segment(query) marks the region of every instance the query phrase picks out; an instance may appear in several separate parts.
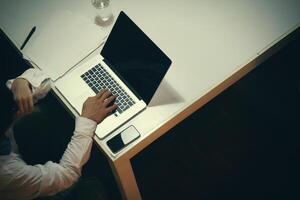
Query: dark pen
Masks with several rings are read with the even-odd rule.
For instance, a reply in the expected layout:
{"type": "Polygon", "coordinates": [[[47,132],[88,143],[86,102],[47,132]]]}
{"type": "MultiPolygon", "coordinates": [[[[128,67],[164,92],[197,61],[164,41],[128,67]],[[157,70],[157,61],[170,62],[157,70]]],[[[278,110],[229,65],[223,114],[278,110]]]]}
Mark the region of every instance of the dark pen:
{"type": "Polygon", "coordinates": [[[36,30],[36,26],[34,26],[31,30],[30,32],[23,43],[20,49],[22,50],[25,46],[26,44],[29,40],[35,31],[36,30]]]}

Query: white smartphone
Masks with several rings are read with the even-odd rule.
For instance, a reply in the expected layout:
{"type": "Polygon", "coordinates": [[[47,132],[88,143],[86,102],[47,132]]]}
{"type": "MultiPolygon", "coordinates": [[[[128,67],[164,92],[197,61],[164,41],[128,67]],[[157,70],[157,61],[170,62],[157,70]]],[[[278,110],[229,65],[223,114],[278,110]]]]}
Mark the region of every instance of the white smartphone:
{"type": "Polygon", "coordinates": [[[135,140],[140,137],[140,133],[137,131],[135,127],[131,125],[120,133],[115,136],[109,140],[107,142],[108,147],[110,148],[113,153],[117,153],[129,144],[135,140]]]}

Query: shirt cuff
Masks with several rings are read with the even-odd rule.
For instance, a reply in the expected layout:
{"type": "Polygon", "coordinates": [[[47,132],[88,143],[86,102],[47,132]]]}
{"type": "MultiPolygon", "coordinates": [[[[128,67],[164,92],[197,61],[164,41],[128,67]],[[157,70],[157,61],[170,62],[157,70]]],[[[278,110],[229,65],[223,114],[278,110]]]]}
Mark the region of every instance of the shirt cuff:
{"type": "MultiPolygon", "coordinates": [[[[49,79],[49,76],[48,76],[41,71],[37,69],[31,68],[27,70],[23,73],[23,74],[16,78],[21,78],[25,79],[35,88],[39,87],[46,79],[49,79]]],[[[12,80],[8,80],[6,84],[9,89],[11,89],[11,86],[13,82],[15,79],[10,79],[12,80]]]]}
{"type": "Polygon", "coordinates": [[[76,116],[75,127],[75,134],[79,134],[88,136],[92,137],[94,135],[97,125],[98,124],[94,121],[84,117],[78,116],[77,118],[76,116]]]}

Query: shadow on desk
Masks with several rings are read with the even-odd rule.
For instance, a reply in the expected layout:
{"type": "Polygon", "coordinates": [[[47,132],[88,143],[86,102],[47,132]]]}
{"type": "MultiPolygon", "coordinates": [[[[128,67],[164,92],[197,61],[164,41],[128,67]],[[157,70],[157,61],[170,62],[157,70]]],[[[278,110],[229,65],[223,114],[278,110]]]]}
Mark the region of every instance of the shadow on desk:
{"type": "Polygon", "coordinates": [[[174,104],[179,103],[184,101],[184,98],[181,96],[179,94],[166,80],[163,80],[160,85],[153,97],[148,106],[150,107],[155,106],[163,105],[174,104]]]}

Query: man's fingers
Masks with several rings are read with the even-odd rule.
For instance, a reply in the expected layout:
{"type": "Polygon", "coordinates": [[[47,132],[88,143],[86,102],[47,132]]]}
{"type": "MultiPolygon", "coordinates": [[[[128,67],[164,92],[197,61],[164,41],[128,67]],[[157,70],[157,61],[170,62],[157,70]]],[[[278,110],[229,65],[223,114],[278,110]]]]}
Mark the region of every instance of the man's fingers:
{"type": "Polygon", "coordinates": [[[100,102],[105,102],[103,101],[108,98],[113,94],[108,90],[106,90],[100,98],[100,102]]]}
{"type": "Polygon", "coordinates": [[[19,109],[20,112],[23,113],[24,113],[24,108],[22,99],[18,99],[17,101],[19,109]]]}
{"type": "Polygon", "coordinates": [[[98,98],[100,98],[104,93],[105,92],[109,89],[103,89],[95,96],[98,98]]]}
{"type": "Polygon", "coordinates": [[[26,98],[22,99],[24,110],[24,114],[27,113],[28,113],[28,109],[27,98],[25,97],[26,98]]]}
{"type": "Polygon", "coordinates": [[[117,105],[115,104],[113,104],[113,105],[106,108],[107,113],[110,113],[117,109],[117,105]]]}
{"type": "Polygon", "coordinates": [[[24,114],[28,113],[29,111],[28,102],[26,101],[28,101],[26,97],[22,99],[23,104],[22,102],[24,109],[24,114]]]}
{"type": "Polygon", "coordinates": [[[23,97],[17,100],[17,102],[20,113],[24,114],[29,113],[31,113],[33,109],[33,99],[30,95],[29,97],[23,97]]]}
{"type": "Polygon", "coordinates": [[[113,95],[105,99],[103,104],[104,106],[105,107],[106,107],[112,103],[116,98],[117,97],[113,95]]]}
{"type": "Polygon", "coordinates": [[[30,114],[33,110],[33,98],[31,95],[28,99],[27,104],[28,102],[28,111],[30,114]]]}

